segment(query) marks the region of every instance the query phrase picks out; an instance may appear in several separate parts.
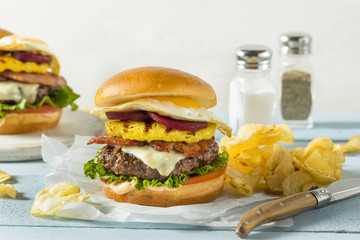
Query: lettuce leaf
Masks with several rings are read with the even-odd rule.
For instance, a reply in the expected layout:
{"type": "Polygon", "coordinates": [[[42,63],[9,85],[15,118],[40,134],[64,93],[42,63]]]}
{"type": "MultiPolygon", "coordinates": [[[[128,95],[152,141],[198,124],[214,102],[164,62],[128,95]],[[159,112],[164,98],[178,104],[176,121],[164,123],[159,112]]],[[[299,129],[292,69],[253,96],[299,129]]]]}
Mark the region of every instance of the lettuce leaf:
{"type": "Polygon", "coordinates": [[[22,99],[19,103],[11,105],[7,104],[4,104],[0,103],[0,118],[6,117],[5,116],[5,112],[4,114],[3,110],[12,110],[21,111],[28,107],[35,108],[33,109],[38,109],[44,104],[49,104],[57,108],[61,108],[65,107],[69,105],[71,106],[71,110],[73,111],[77,110],[78,106],[73,102],[81,96],[77,94],[66,84],[62,85],[58,88],[52,88],[49,94],[49,96],[45,96],[41,101],[35,104],[29,104],[26,99],[22,99]]]}
{"type": "Polygon", "coordinates": [[[205,175],[216,170],[223,169],[226,165],[229,156],[227,152],[225,151],[219,154],[211,165],[206,165],[202,167],[192,169],[190,172],[183,174],[179,176],[171,175],[167,177],[164,181],[160,181],[155,179],[149,180],[138,178],[134,176],[122,175],[117,175],[112,172],[108,170],[99,163],[98,159],[98,155],[101,151],[103,147],[100,147],[98,151],[96,156],[92,159],[85,163],[83,168],[85,176],[95,179],[100,178],[108,181],[109,184],[116,180],[120,182],[126,181],[130,181],[135,180],[134,188],[137,190],[146,190],[148,186],[157,187],[162,186],[166,186],[170,188],[176,188],[180,187],[181,183],[186,181],[190,177],[196,175],[205,175]]]}

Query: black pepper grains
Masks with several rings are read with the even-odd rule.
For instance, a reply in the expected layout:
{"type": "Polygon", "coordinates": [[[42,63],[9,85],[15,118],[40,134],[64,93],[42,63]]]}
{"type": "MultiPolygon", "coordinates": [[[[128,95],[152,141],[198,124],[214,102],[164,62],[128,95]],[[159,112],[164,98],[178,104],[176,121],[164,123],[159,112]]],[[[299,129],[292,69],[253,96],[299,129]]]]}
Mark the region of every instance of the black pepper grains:
{"type": "Polygon", "coordinates": [[[283,72],[281,78],[282,89],[281,100],[281,110],[282,116],[284,120],[306,120],[310,116],[312,103],[311,86],[311,74],[306,72],[295,70],[283,72]]]}

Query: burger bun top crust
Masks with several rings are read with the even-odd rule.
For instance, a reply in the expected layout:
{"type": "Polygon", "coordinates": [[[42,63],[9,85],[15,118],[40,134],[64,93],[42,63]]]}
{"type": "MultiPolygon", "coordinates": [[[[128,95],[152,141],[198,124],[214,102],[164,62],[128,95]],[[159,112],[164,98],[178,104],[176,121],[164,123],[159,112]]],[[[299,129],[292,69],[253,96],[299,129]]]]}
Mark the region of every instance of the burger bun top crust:
{"type": "Polygon", "coordinates": [[[95,105],[98,107],[110,107],[119,105],[126,102],[141,98],[152,98],[157,97],[164,98],[176,101],[187,100],[194,101],[194,105],[198,105],[204,108],[210,108],[216,105],[217,101],[214,89],[205,81],[191,74],[175,69],[160,67],[139,67],[121,72],[115,75],[102,84],[98,90],[95,97],[95,105]]]}
{"type": "Polygon", "coordinates": [[[4,29],[0,28],[0,38],[11,35],[13,35],[13,33],[4,29]]]}

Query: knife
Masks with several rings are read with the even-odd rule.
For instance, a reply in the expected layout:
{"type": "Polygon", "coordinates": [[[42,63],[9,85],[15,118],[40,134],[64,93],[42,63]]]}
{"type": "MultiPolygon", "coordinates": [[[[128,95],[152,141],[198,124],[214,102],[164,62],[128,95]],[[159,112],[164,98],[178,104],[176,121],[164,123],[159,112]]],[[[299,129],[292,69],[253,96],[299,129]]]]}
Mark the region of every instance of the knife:
{"type": "Polygon", "coordinates": [[[256,227],[264,223],[286,218],[290,216],[317,206],[321,206],[328,203],[348,198],[360,194],[360,178],[352,178],[335,182],[325,187],[318,188],[314,190],[299,193],[265,203],[253,208],[243,215],[238,224],[236,231],[236,235],[242,238],[244,238],[256,227]]]}

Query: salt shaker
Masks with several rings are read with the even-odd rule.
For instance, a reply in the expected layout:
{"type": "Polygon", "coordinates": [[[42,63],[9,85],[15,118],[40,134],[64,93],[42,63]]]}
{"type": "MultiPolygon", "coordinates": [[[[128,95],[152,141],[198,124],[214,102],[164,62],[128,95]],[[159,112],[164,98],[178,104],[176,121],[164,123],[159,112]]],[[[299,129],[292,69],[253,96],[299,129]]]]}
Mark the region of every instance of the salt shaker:
{"type": "Polygon", "coordinates": [[[236,77],[230,82],[229,111],[229,116],[230,124],[235,134],[242,124],[256,123],[266,125],[273,124],[275,103],[275,88],[270,75],[271,58],[272,54],[271,49],[262,45],[243,45],[236,49],[235,54],[237,62],[237,72],[236,77]]]}
{"type": "Polygon", "coordinates": [[[312,91],[313,81],[313,77],[310,54],[311,52],[311,36],[305,33],[285,33],[280,36],[280,48],[281,52],[280,63],[280,92],[279,107],[281,114],[281,122],[287,123],[290,127],[299,128],[313,128],[313,121],[311,116],[314,96],[312,91]]]}

